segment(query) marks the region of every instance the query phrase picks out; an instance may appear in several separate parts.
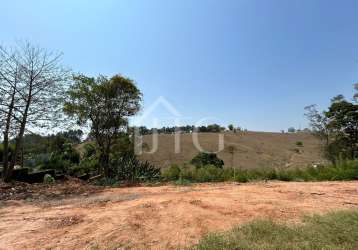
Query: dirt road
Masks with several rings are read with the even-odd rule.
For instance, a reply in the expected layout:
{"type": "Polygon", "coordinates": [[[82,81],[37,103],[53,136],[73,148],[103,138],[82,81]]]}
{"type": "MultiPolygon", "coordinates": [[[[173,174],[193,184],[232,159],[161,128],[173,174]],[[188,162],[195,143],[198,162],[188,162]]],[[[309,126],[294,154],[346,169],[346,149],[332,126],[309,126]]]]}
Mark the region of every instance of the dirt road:
{"type": "Polygon", "coordinates": [[[358,181],[352,182],[286,183],[278,182],[239,184],[224,183],[214,184],[206,184],[181,187],[173,186],[125,188],[107,189],[102,192],[89,195],[85,194],[65,199],[55,199],[38,202],[29,200],[9,201],[1,203],[0,212],[0,249],[126,249],[130,247],[137,249],[171,249],[192,244],[209,232],[229,229],[235,225],[257,218],[269,218],[285,221],[299,221],[303,214],[322,213],[339,209],[358,208],[358,181]]]}

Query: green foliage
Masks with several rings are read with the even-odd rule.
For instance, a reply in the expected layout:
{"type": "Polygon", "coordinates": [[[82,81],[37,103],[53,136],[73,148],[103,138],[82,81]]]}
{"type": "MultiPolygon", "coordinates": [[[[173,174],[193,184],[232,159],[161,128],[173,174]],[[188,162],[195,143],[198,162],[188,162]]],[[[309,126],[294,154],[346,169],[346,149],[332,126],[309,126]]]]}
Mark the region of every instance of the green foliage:
{"type": "Polygon", "coordinates": [[[223,168],[224,162],[224,161],[218,158],[216,154],[212,153],[206,153],[202,152],[200,153],[192,159],[191,163],[197,167],[198,168],[209,165],[213,165],[217,167],[218,168],[223,168]]]}
{"type": "Polygon", "coordinates": [[[305,218],[304,223],[291,225],[285,224],[281,224],[266,220],[258,220],[245,224],[225,233],[218,233],[210,234],[203,238],[199,244],[189,249],[204,250],[226,250],[247,249],[258,250],[265,249],[269,250],[278,249],[286,250],[311,249],[358,249],[358,210],[352,210],[332,213],[325,215],[317,215],[305,218]]]}
{"type": "Polygon", "coordinates": [[[91,126],[91,135],[95,140],[100,154],[99,159],[101,169],[106,177],[110,175],[109,171],[112,146],[116,144],[116,141],[121,133],[122,129],[126,127],[128,117],[135,115],[139,110],[141,105],[142,95],[140,91],[132,80],[119,75],[109,78],[102,76],[95,78],[87,77],[83,75],[74,76],[75,83],[68,92],[69,98],[64,107],[64,112],[68,115],[76,120],[79,125],[87,124],[91,126]]]}
{"type": "Polygon", "coordinates": [[[202,167],[197,169],[194,179],[199,182],[210,182],[221,181],[223,180],[222,177],[223,170],[213,165],[208,165],[204,167],[202,167]]]}
{"type": "Polygon", "coordinates": [[[303,147],[303,142],[301,141],[296,141],[296,146],[301,147],[303,147]]]}
{"type": "Polygon", "coordinates": [[[46,184],[53,184],[55,183],[55,179],[49,174],[46,174],[43,179],[43,183],[46,184]]]}
{"type": "Polygon", "coordinates": [[[156,167],[148,162],[142,162],[137,159],[135,155],[129,154],[115,159],[111,161],[109,177],[116,179],[120,181],[129,181],[133,182],[144,181],[151,181],[158,180],[161,176],[160,169],[156,167]]]}
{"type": "Polygon", "coordinates": [[[179,166],[177,165],[172,165],[162,171],[162,177],[166,180],[171,181],[178,180],[180,177],[181,170],[179,166]]]}
{"type": "Polygon", "coordinates": [[[297,130],[293,127],[290,127],[290,129],[289,127],[287,131],[290,133],[295,133],[296,131],[297,130]]]}
{"type": "MultiPolygon", "coordinates": [[[[10,144],[9,147],[9,160],[11,160],[12,156],[13,151],[14,153],[15,145],[11,144],[10,144]]],[[[4,149],[3,144],[0,144],[0,162],[4,161],[3,160],[3,153],[4,149]]]]}
{"type": "MultiPolygon", "coordinates": [[[[310,121],[310,124],[315,135],[317,135],[324,142],[325,156],[334,163],[336,163],[341,160],[352,160],[357,158],[358,154],[358,104],[347,101],[342,95],[338,95],[331,100],[331,104],[327,111],[321,113],[317,111],[315,105],[313,105],[306,107],[307,113],[306,115],[310,121]]],[[[356,100],[357,94],[355,94],[355,102],[356,100]]]]}
{"type": "Polygon", "coordinates": [[[204,166],[199,168],[190,165],[178,166],[174,165],[163,171],[162,175],[165,180],[170,181],[187,180],[191,182],[207,182],[230,181],[245,182],[257,180],[269,180],[292,181],[327,181],[350,180],[358,180],[358,161],[345,161],[337,165],[310,167],[302,169],[280,170],[281,169],[261,170],[241,170],[230,168],[221,169],[211,165],[204,166]]]}
{"type": "Polygon", "coordinates": [[[43,154],[41,158],[36,158],[36,164],[42,169],[54,169],[60,172],[62,172],[68,174],[72,174],[72,168],[76,166],[80,163],[80,155],[74,148],[71,144],[67,144],[63,146],[63,151],[56,151],[50,154],[43,154]]]}
{"type": "Polygon", "coordinates": [[[118,187],[120,183],[119,183],[117,179],[113,178],[102,178],[100,179],[95,181],[94,184],[100,186],[117,187],[118,187]]]}
{"type": "Polygon", "coordinates": [[[82,159],[79,165],[74,165],[72,168],[72,174],[78,176],[85,174],[91,174],[96,172],[97,171],[99,167],[99,163],[98,158],[94,157],[88,157],[83,159],[82,159]]]}

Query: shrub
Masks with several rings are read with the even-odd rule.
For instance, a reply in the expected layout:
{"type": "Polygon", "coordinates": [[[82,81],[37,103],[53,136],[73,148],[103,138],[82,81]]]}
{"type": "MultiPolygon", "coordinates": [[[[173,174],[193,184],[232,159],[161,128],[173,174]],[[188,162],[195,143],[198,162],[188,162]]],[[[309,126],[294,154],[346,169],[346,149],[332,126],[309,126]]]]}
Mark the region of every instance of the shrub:
{"type": "Polygon", "coordinates": [[[301,147],[303,147],[303,142],[301,141],[297,141],[296,144],[296,146],[301,147]]]}
{"type": "Polygon", "coordinates": [[[40,163],[40,168],[43,169],[54,169],[60,172],[67,173],[68,173],[72,165],[72,164],[69,160],[65,160],[61,154],[56,153],[52,153],[47,161],[47,159],[46,158],[44,162],[40,163]]]}
{"type": "Polygon", "coordinates": [[[213,165],[207,165],[207,166],[199,168],[196,170],[195,179],[196,181],[201,182],[210,182],[221,181],[222,179],[221,177],[223,170],[213,165]]]}
{"type": "Polygon", "coordinates": [[[191,163],[197,167],[198,168],[205,166],[212,165],[217,167],[218,168],[223,168],[224,164],[224,161],[218,158],[216,154],[212,153],[206,153],[202,152],[200,153],[192,159],[191,163]]]}
{"type": "Polygon", "coordinates": [[[64,151],[57,151],[53,152],[50,154],[41,154],[33,156],[29,159],[28,160],[32,165],[36,164],[40,169],[54,169],[61,172],[68,174],[72,174],[72,168],[80,163],[80,155],[74,148],[71,144],[65,144],[63,150],[64,151]]]}
{"type": "Polygon", "coordinates": [[[172,165],[167,168],[168,169],[163,170],[162,175],[162,177],[166,180],[172,181],[177,180],[178,180],[180,176],[181,170],[178,165],[172,165]]]}
{"type": "Polygon", "coordinates": [[[89,174],[93,173],[97,171],[99,167],[99,163],[97,158],[93,156],[89,157],[82,159],[79,165],[74,165],[71,169],[73,175],[79,176],[85,174],[89,174]]]}
{"type": "Polygon", "coordinates": [[[43,183],[46,184],[53,184],[55,183],[55,179],[49,174],[45,174],[45,175],[43,179],[43,183]]]}
{"type": "Polygon", "coordinates": [[[110,168],[110,177],[118,180],[122,180],[135,182],[140,181],[149,181],[158,180],[161,176],[160,169],[156,167],[148,162],[142,162],[137,159],[135,155],[129,154],[120,157],[115,159],[111,161],[110,168]]]}
{"type": "Polygon", "coordinates": [[[282,169],[260,170],[241,170],[230,168],[224,168],[226,169],[218,168],[213,165],[206,165],[199,168],[191,165],[178,166],[174,165],[163,171],[163,175],[164,179],[173,181],[180,180],[187,180],[191,182],[206,182],[229,181],[247,182],[253,180],[269,180],[292,181],[319,181],[332,180],[330,181],[339,180],[358,180],[358,161],[347,161],[337,165],[310,167],[299,169],[288,169],[290,170],[282,169]]]}
{"type": "Polygon", "coordinates": [[[119,183],[117,179],[111,178],[103,178],[96,180],[94,183],[94,185],[102,186],[106,186],[115,187],[119,186],[119,183]]]}

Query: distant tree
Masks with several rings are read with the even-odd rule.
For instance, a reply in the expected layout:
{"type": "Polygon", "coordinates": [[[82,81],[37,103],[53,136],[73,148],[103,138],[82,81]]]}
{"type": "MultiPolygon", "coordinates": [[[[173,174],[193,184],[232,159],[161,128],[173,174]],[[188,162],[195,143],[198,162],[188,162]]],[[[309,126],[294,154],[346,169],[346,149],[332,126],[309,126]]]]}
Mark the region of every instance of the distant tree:
{"type": "Polygon", "coordinates": [[[354,88],[355,92],[353,96],[354,101],[357,102],[358,100],[358,83],[356,83],[355,85],[354,83],[354,88]]]}
{"type": "Polygon", "coordinates": [[[109,176],[110,154],[113,146],[119,134],[127,128],[127,118],[134,115],[139,111],[142,94],[131,79],[118,75],[109,78],[102,76],[95,78],[80,75],[73,78],[75,83],[69,91],[69,99],[65,104],[64,112],[77,120],[78,124],[89,124],[91,128],[91,136],[95,139],[99,152],[100,171],[107,177],[109,176]]]}
{"type": "Polygon", "coordinates": [[[233,169],[234,165],[234,155],[237,149],[236,146],[232,145],[230,145],[226,148],[227,152],[231,155],[231,166],[233,169]]]}
{"type": "Polygon", "coordinates": [[[208,125],[207,128],[207,132],[213,132],[217,133],[222,131],[223,129],[220,125],[216,124],[210,124],[212,125],[208,125]]]}
{"type": "Polygon", "coordinates": [[[234,129],[234,125],[230,124],[229,126],[228,124],[228,129],[231,131],[235,130],[234,129]]]}
{"type": "Polygon", "coordinates": [[[350,159],[354,159],[356,156],[358,148],[358,105],[349,102],[343,99],[332,101],[332,103],[325,115],[329,119],[328,128],[332,131],[333,141],[337,143],[337,145],[331,144],[330,149],[337,153],[329,152],[332,156],[338,157],[336,147],[331,147],[334,145],[339,147],[339,154],[344,158],[350,159]],[[342,144],[344,147],[342,148],[342,144]]]}
{"type": "MultiPolygon", "coordinates": [[[[315,105],[312,105],[306,108],[307,112],[306,115],[309,119],[312,130],[314,134],[324,141],[324,146],[326,157],[334,163],[338,160],[343,159],[357,159],[358,143],[358,105],[347,101],[341,94],[331,99],[331,104],[327,111],[318,112],[315,105]]],[[[357,94],[353,96],[356,98],[357,94]]],[[[357,85],[355,87],[357,91],[357,85]]]]}
{"type": "Polygon", "coordinates": [[[206,153],[202,152],[197,155],[191,160],[191,163],[198,168],[204,167],[210,165],[211,165],[215,166],[219,168],[223,168],[224,164],[224,161],[218,158],[216,154],[214,153],[206,153]]]}
{"type": "Polygon", "coordinates": [[[288,128],[288,132],[291,133],[295,133],[296,131],[297,130],[293,127],[289,127],[291,128],[288,128]]]}
{"type": "Polygon", "coordinates": [[[322,140],[323,140],[326,146],[329,144],[329,138],[330,130],[328,126],[329,121],[324,112],[320,113],[317,109],[317,105],[311,105],[306,107],[305,108],[306,112],[305,115],[309,121],[310,122],[310,126],[312,130],[312,133],[322,140]]]}
{"type": "Polygon", "coordinates": [[[70,130],[58,133],[57,136],[61,136],[65,138],[69,143],[79,144],[81,142],[83,134],[84,134],[82,130],[78,129],[79,130],[70,130]]]}

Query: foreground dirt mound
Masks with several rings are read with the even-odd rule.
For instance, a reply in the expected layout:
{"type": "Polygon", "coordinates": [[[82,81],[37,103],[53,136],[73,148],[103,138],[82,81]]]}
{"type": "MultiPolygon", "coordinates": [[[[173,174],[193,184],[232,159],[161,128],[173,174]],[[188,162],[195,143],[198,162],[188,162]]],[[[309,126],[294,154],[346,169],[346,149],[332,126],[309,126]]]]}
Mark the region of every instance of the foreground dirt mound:
{"type": "MultiPolygon", "coordinates": [[[[236,133],[228,132],[224,134],[224,150],[218,154],[220,158],[224,160],[226,167],[233,167],[246,169],[279,168],[286,168],[305,167],[309,165],[326,162],[322,157],[320,141],[312,135],[308,133],[287,133],[249,132],[244,132],[236,133]],[[302,142],[302,146],[297,144],[297,142],[302,142]]],[[[182,134],[180,137],[180,153],[175,153],[175,136],[170,134],[160,134],[158,137],[158,149],[154,154],[150,153],[144,153],[141,157],[142,160],[147,160],[160,167],[166,167],[173,163],[178,164],[182,164],[191,160],[199,152],[193,143],[193,138],[192,134],[182,134]]],[[[218,150],[218,133],[199,133],[198,140],[203,149],[214,152],[218,150]]],[[[147,146],[143,151],[150,151],[152,148],[153,138],[149,135],[144,137],[144,142],[147,146]]]]}
{"type": "Polygon", "coordinates": [[[182,187],[173,186],[120,188],[103,190],[103,192],[57,200],[53,199],[39,202],[15,201],[9,201],[3,202],[0,212],[0,249],[113,249],[130,247],[136,249],[175,249],[195,243],[204,235],[209,232],[229,229],[235,225],[257,218],[270,218],[276,220],[296,222],[305,214],[318,213],[324,213],[332,210],[358,208],[358,182],[288,183],[278,182],[239,184],[206,184],[182,187]]]}
{"type": "Polygon", "coordinates": [[[64,181],[60,181],[53,185],[39,184],[29,184],[21,182],[4,183],[0,179],[0,201],[13,200],[21,200],[25,199],[29,201],[32,200],[45,200],[54,199],[67,198],[72,195],[87,194],[95,193],[101,191],[103,188],[97,186],[89,185],[85,182],[75,178],[68,177],[68,180],[64,181]]]}

